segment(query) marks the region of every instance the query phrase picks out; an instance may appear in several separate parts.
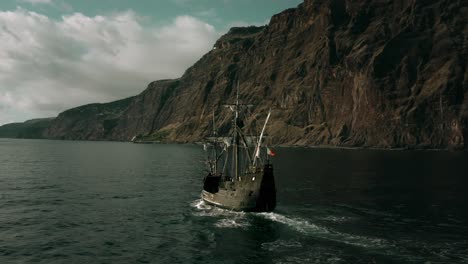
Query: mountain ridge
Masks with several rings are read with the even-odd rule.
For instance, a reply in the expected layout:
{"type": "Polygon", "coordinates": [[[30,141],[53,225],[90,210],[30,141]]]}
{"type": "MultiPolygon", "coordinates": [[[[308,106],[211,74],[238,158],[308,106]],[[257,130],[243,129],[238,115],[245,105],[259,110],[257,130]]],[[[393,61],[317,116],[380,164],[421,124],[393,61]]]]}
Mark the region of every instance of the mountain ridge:
{"type": "Polygon", "coordinates": [[[219,114],[216,121],[222,131],[229,129],[230,124],[226,113],[217,108],[234,97],[236,83],[240,83],[241,99],[258,105],[247,125],[251,125],[254,119],[261,119],[268,108],[281,109],[273,113],[269,129],[273,143],[285,145],[396,148],[468,149],[468,75],[466,65],[468,38],[467,20],[468,8],[462,1],[435,0],[429,1],[406,1],[336,0],[332,1],[306,0],[296,8],[291,8],[273,16],[266,27],[233,28],[215,43],[214,48],[192,66],[179,79],[154,81],[139,95],[128,98],[113,111],[104,111],[105,107],[88,106],[89,114],[78,116],[66,111],[60,114],[43,133],[43,137],[54,139],[114,140],[127,141],[137,135],[147,136],[163,133],[167,142],[196,142],[208,134],[211,113],[215,108],[219,114]]]}
{"type": "Polygon", "coordinates": [[[50,117],[51,118],[40,118],[28,120],[24,122],[11,123],[0,126],[0,138],[11,138],[34,139],[44,139],[43,133],[49,126],[54,118],[50,117]]]}

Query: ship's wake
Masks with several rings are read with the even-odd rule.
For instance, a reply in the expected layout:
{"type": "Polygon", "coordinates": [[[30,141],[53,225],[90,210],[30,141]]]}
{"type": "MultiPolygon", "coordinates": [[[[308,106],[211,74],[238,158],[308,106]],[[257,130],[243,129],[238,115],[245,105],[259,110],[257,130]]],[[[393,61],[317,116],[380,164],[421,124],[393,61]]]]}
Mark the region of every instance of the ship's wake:
{"type": "Polygon", "coordinates": [[[394,247],[392,243],[384,239],[365,236],[341,232],[331,227],[327,227],[317,223],[314,223],[310,220],[297,217],[292,217],[277,213],[253,213],[237,212],[212,206],[199,199],[191,203],[191,206],[195,209],[193,213],[195,216],[208,217],[214,217],[218,219],[213,225],[219,228],[245,228],[251,226],[254,218],[259,218],[278,223],[286,226],[304,235],[335,242],[371,249],[377,249],[381,250],[390,249],[394,247]]]}
{"type": "Polygon", "coordinates": [[[199,199],[192,202],[191,205],[196,210],[193,214],[196,216],[221,218],[214,225],[219,228],[244,228],[250,226],[247,216],[245,212],[238,212],[224,209],[209,205],[202,200],[199,199]]]}
{"type": "MultiPolygon", "coordinates": [[[[466,251],[460,251],[459,248],[466,248],[466,242],[450,243],[451,242],[435,243],[429,243],[425,241],[410,240],[406,241],[405,240],[395,241],[380,238],[342,232],[335,228],[323,226],[302,218],[286,216],[278,213],[258,213],[256,215],[268,220],[285,225],[302,234],[311,237],[362,248],[379,254],[392,256],[413,261],[423,262],[428,256],[415,256],[413,250],[416,248],[420,248],[431,255],[441,258],[447,259],[452,258],[458,259],[466,261],[466,251]]],[[[297,241],[288,241],[278,240],[271,243],[265,243],[263,246],[268,250],[276,251],[279,249],[285,249],[301,247],[303,245],[297,241]]]]}
{"type": "Polygon", "coordinates": [[[194,201],[190,204],[191,206],[192,207],[199,210],[209,210],[213,208],[213,207],[207,204],[201,199],[198,199],[194,201]]]}
{"type": "Polygon", "coordinates": [[[373,248],[377,249],[390,248],[394,246],[389,242],[384,239],[379,238],[375,238],[345,233],[313,223],[308,220],[303,219],[294,217],[289,217],[281,214],[275,213],[259,213],[258,215],[266,219],[286,225],[294,230],[303,234],[313,236],[318,238],[351,245],[368,248],[373,248]]]}

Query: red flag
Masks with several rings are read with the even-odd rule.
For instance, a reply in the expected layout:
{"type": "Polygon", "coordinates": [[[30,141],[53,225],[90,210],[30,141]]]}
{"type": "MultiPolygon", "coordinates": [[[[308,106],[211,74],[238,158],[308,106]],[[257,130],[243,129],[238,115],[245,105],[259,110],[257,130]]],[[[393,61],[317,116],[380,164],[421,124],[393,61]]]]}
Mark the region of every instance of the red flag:
{"type": "Polygon", "coordinates": [[[276,153],[271,149],[267,147],[267,155],[272,156],[276,156],[276,153]]]}

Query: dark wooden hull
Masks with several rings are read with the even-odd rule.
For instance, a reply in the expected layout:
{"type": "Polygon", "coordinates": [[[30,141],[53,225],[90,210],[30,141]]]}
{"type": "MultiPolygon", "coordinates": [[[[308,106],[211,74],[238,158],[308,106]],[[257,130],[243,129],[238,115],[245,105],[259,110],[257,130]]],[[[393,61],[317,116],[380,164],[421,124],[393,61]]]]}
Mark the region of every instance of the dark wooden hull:
{"type": "Polygon", "coordinates": [[[273,169],[271,165],[265,165],[264,169],[258,172],[241,175],[240,180],[236,181],[231,181],[219,178],[210,175],[205,178],[205,182],[204,189],[201,194],[201,198],[207,203],[221,208],[238,211],[261,212],[269,212],[274,210],[276,206],[276,191],[273,173],[273,169]]]}

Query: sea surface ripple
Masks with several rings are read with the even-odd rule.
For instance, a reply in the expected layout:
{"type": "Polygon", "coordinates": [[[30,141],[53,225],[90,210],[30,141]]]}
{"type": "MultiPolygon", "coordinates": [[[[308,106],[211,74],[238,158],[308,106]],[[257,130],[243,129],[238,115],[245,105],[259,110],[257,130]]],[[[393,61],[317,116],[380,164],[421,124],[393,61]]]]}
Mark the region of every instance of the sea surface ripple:
{"type": "Polygon", "coordinates": [[[458,152],[410,152],[363,150],[302,149],[278,148],[274,163],[278,194],[278,208],[272,213],[250,213],[229,211],[208,205],[199,199],[204,172],[202,147],[194,145],[144,145],[124,143],[0,139],[0,264],[21,263],[204,263],[468,263],[468,197],[466,193],[468,164],[467,154],[458,152]]]}

